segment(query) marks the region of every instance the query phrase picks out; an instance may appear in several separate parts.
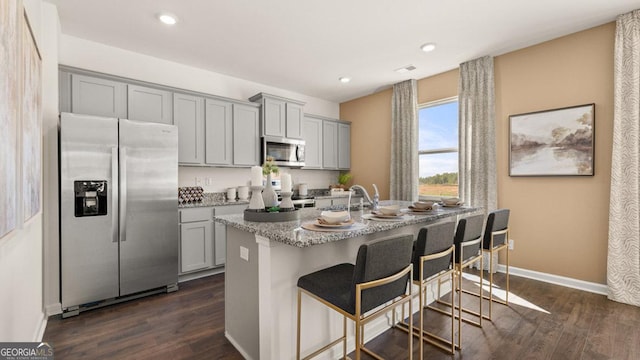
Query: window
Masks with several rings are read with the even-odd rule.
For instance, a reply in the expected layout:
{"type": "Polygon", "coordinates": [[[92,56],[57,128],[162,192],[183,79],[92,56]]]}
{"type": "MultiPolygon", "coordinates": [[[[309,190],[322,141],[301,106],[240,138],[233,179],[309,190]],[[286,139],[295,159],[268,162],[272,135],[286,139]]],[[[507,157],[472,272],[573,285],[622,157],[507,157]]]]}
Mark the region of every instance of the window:
{"type": "Polygon", "coordinates": [[[427,198],[455,197],[459,195],[458,188],[458,101],[456,97],[421,105],[419,109],[419,194],[420,198],[427,198]]]}

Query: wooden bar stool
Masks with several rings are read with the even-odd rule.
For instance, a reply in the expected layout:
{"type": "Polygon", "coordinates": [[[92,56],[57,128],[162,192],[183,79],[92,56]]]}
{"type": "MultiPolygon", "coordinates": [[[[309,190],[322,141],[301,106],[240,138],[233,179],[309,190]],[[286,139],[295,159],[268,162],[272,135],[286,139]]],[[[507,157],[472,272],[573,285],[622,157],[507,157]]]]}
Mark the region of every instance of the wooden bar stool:
{"type": "MultiPolygon", "coordinates": [[[[451,318],[450,338],[447,339],[424,330],[425,313],[427,309],[426,294],[427,286],[437,281],[439,285],[443,279],[451,282],[451,303],[454,303],[455,273],[454,261],[455,255],[454,235],[455,225],[454,221],[437,224],[429,225],[420,229],[414,248],[412,259],[413,267],[413,283],[419,287],[418,295],[421,312],[419,318],[419,327],[413,327],[420,340],[419,351],[421,360],[423,356],[423,341],[431,344],[451,354],[455,354],[455,348],[461,344],[455,344],[455,309],[452,305],[448,314],[451,318]]],[[[460,319],[458,315],[458,330],[460,327],[460,319]]],[[[401,323],[406,326],[405,322],[401,323]]]]}
{"type": "MultiPolygon", "coordinates": [[[[304,293],[343,315],[343,336],[303,358],[310,359],[341,342],[343,343],[343,357],[346,358],[347,347],[346,321],[347,317],[355,322],[355,359],[360,360],[361,351],[381,360],[381,357],[364,347],[364,325],[372,320],[405,303],[409,303],[409,312],[412,313],[412,293],[411,286],[407,286],[412,276],[412,267],[411,260],[413,241],[412,234],[375,240],[360,246],[355,264],[339,264],[298,278],[297,313],[297,359],[300,360],[301,304],[301,295],[304,293]]],[[[408,334],[408,358],[412,360],[412,335],[408,334]]],[[[410,328],[414,326],[410,316],[410,328]]]]}

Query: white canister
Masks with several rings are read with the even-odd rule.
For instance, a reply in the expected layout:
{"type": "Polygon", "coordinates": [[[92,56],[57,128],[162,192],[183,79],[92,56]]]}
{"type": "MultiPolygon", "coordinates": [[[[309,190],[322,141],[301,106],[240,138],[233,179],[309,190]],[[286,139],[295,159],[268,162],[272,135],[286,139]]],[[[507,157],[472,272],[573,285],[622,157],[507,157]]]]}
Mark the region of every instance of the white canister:
{"type": "Polygon", "coordinates": [[[308,188],[306,183],[300,183],[298,186],[298,190],[299,196],[307,196],[308,194],[308,188]]]}
{"type": "Polygon", "coordinates": [[[236,199],[236,188],[228,188],[227,191],[227,201],[235,201],[236,199]]]}
{"type": "Polygon", "coordinates": [[[249,188],[246,186],[241,186],[237,188],[238,196],[239,200],[248,200],[249,194],[249,188]]]}

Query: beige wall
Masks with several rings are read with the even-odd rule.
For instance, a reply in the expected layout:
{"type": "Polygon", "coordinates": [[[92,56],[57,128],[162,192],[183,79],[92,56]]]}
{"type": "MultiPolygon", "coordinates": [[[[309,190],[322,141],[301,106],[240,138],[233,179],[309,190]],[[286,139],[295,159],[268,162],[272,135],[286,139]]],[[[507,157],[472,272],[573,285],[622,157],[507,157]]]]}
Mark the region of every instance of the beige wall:
{"type": "Polygon", "coordinates": [[[340,119],[352,121],[351,134],[351,171],[353,175],[352,184],[360,184],[366,187],[370,194],[374,193],[371,184],[376,184],[380,191],[380,199],[388,199],[389,195],[391,128],[390,122],[392,89],[389,89],[372,95],[341,104],[340,109],[340,119]]]}
{"type": "MultiPolygon", "coordinates": [[[[511,225],[511,238],[515,240],[515,247],[511,254],[511,264],[517,267],[602,284],[606,283],[606,262],[611,150],[612,146],[613,90],[613,51],[615,23],[609,23],[598,27],[496,57],[495,61],[498,180],[498,205],[512,210],[511,225]],[[589,103],[596,103],[595,152],[595,177],[508,177],[508,147],[509,115],[589,103]]],[[[357,182],[365,184],[376,183],[382,185],[381,193],[388,194],[390,112],[391,90],[341,104],[341,119],[352,121],[352,172],[357,182]],[[373,135],[380,146],[373,148],[368,140],[373,135]],[[373,170],[375,163],[380,171],[373,170]]],[[[458,70],[419,80],[418,85],[420,103],[454,96],[457,92],[458,70]]]]}

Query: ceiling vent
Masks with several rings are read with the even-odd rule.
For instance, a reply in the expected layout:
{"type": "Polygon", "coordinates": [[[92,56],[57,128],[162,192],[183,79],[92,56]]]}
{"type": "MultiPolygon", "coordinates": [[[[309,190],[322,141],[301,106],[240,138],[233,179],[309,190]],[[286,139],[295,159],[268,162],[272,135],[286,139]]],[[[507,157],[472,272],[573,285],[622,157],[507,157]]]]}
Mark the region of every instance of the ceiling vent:
{"type": "Polygon", "coordinates": [[[412,71],[416,69],[416,67],[412,65],[409,65],[402,67],[395,70],[395,72],[400,73],[404,73],[412,71]]]}

